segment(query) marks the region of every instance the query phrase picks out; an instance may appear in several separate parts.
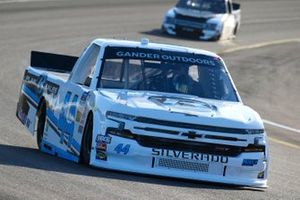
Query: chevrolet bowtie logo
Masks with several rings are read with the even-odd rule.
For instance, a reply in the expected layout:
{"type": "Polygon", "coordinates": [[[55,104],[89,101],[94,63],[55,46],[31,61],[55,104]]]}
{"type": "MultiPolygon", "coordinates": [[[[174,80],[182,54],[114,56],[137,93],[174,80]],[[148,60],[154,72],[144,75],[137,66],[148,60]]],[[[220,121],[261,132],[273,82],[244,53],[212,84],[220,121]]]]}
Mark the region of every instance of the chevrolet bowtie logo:
{"type": "Polygon", "coordinates": [[[200,138],[204,135],[200,134],[195,133],[197,132],[190,131],[186,133],[181,133],[182,136],[186,136],[190,139],[193,139],[200,138]]]}

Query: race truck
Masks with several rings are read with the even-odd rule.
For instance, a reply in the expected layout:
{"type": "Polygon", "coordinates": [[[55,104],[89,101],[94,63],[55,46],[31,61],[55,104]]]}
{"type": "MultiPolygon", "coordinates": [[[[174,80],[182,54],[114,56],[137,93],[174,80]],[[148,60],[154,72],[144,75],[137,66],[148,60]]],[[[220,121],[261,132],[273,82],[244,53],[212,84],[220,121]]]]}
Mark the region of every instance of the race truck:
{"type": "Polygon", "coordinates": [[[241,22],[241,15],[240,4],[234,3],[230,0],[179,0],[176,5],[176,6],[167,11],[164,17],[162,27],[163,32],[172,35],[183,35],[183,36],[195,38],[203,40],[208,40],[231,39],[235,37],[240,26],[241,22]]]}
{"type": "Polygon", "coordinates": [[[255,111],[244,105],[221,57],[211,52],[179,46],[151,43],[146,38],[139,42],[108,39],[96,39],[87,47],[79,57],[32,51],[30,65],[25,70],[16,113],[18,118],[36,139],[38,148],[43,152],[73,161],[102,168],[138,173],[197,180],[260,187],[265,187],[267,183],[268,169],[268,149],[267,138],[261,118],[255,111]]]}

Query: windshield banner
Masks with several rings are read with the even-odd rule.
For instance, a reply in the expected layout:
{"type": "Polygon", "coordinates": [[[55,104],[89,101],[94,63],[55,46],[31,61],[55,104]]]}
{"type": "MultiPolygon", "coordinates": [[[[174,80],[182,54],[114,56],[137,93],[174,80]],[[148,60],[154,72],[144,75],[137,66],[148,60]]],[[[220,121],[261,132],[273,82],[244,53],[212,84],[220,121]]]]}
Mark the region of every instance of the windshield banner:
{"type": "Polygon", "coordinates": [[[216,57],[212,57],[199,54],[168,51],[139,48],[116,47],[106,47],[104,58],[107,59],[125,58],[132,59],[153,60],[158,61],[176,63],[184,63],[194,65],[204,65],[214,67],[218,67],[222,66],[222,63],[220,59],[216,57]]]}

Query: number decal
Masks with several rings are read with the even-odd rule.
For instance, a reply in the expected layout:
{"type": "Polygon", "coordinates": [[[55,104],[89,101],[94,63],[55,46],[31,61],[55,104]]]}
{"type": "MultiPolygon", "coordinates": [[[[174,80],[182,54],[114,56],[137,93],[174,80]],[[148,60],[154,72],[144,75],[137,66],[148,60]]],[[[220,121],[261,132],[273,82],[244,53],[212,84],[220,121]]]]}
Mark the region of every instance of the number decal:
{"type": "Polygon", "coordinates": [[[114,152],[115,150],[118,154],[123,153],[124,155],[128,154],[130,147],[130,145],[128,144],[124,146],[124,144],[120,143],[122,144],[119,144],[115,147],[114,152]]]}
{"type": "Polygon", "coordinates": [[[72,142],[74,129],[75,124],[74,122],[76,111],[76,107],[78,100],[78,95],[74,95],[72,102],[71,103],[71,99],[72,93],[68,91],[64,99],[64,105],[61,112],[59,120],[59,129],[62,131],[61,138],[60,142],[63,143],[65,135],[67,138],[67,144],[70,148],[72,142]]]}

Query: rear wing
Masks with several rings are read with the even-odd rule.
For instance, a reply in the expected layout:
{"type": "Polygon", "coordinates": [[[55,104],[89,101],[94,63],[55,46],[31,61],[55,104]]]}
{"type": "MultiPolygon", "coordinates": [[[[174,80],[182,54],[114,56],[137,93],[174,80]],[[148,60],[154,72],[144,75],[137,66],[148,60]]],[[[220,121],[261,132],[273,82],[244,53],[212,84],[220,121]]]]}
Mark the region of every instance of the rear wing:
{"type": "Polygon", "coordinates": [[[66,73],[70,73],[72,70],[75,64],[78,59],[78,57],[73,56],[63,55],[48,53],[44,52],[32,51],[31,54],[31,67],[36,68],[43,69],[49,71],[61,72],[66,73]]]}

